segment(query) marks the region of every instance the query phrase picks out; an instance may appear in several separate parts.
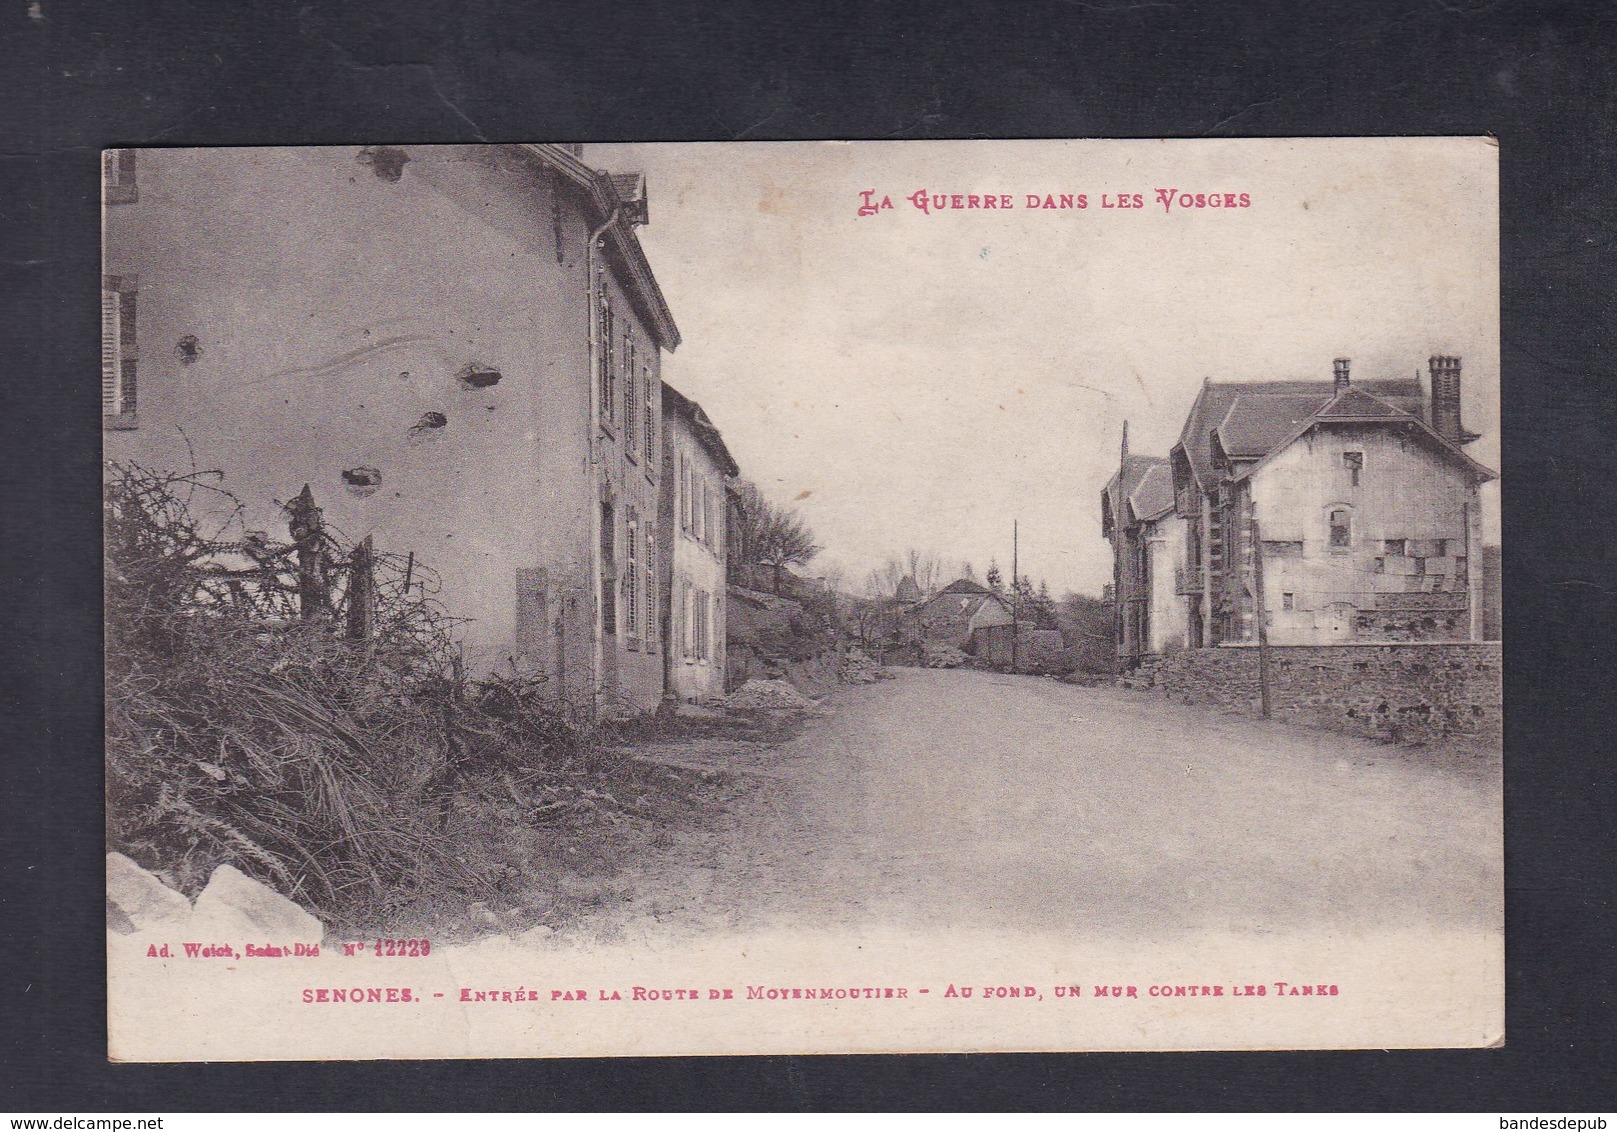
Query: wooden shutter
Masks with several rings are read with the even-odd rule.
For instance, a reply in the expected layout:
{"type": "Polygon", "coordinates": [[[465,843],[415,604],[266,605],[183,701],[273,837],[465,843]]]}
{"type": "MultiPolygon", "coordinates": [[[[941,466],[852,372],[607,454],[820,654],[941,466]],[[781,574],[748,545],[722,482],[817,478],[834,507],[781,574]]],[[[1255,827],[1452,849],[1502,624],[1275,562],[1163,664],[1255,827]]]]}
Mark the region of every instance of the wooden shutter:
{"type": "Polygon", "coordinates": [[[644,415],[644,450],[648,468],[653,466],[655,455],[654,429],[655,425],[654,393],[649,361],[643,365],[644,415]]]}
{"type": "Polygon", "coordinates": [[[121,338],[119,322],[120,306],[120,297],[116,289],[117,283],[115,279],[105,283],[102,295],[102,409],[103,415],[113,415],[119,412],[119,380],[121,372],[120,342],[121,338]]]}

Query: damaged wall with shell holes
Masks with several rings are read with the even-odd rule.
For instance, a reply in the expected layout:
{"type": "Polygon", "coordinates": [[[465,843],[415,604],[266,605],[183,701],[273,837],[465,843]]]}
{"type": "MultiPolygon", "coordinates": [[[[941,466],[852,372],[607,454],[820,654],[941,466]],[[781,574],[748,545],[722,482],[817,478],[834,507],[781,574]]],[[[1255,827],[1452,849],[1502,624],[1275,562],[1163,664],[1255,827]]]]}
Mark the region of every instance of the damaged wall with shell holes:
{"type": "Polygon", "coordinates": [[[461,618],[470,665],[487,670],[510,662],[555,674],[573,659],[568,684],[586,686],[591,624],[589,509],[597,505],[588,467],[589,357],[584,215],[544,169],[509,146],[137,151],[129,167],[137,189],[106,208],[106,274],[138,282],[126,352],[138,369],[138,410],[106,433],[106,457],[158,468],[222,470],[225,487],[249,506],[248,528],[285,531],[279,506],[309,484],[328,521],[356,540],[369,534],[383,550],[414,553],[441,577],[440,600],[461,618]]]}

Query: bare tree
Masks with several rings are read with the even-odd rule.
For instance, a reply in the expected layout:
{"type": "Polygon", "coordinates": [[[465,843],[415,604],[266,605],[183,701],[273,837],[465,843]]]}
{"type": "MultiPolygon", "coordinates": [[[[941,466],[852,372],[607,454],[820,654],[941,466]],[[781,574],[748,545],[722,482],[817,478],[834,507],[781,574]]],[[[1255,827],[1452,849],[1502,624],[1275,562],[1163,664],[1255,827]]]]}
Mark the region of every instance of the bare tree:
{"type": "Polygon", "coordinates": [[[866,576],[865,590],[868,596],[880,600],[890,599],[896,596],[900,583],[907,577],[913,580],[923,597],[929,597],[948,581],[948,562],[935,550],[922,551],[911,547],[901,555],[888,557],[883,564],[866,576]]]}
{"type": "Polygon", "coordinates": [[[908,575],[914,579],[922,594],[930,597],[940,585],[944,584],[942,575],[947,571],[943,561],[935,550],[920,551],[913,548],[906,552],[905,561],[908,575]]]}
{"type": "Polygon", "coordinates": [[[738,502],[734,519],[734,551],[738,561],[748,564],[771,566],[775,571],[774,588],[778,594],[785,567],[793,565],[805,565],[815,557],[821,549],[814,541],[813,532],[794,509],[778,507],[768,501],[759,488],[750,481],[742,480],[738,486],[738,502]]]}
{"type": "Polygon", "coordinates": [[[904,576],[904,569],[898,559],[889,557],[881,566],[870,571],[865,580],[864,589],[866,596],[879,601],[891,600],[896,596],[898,587],[904,576]]]}

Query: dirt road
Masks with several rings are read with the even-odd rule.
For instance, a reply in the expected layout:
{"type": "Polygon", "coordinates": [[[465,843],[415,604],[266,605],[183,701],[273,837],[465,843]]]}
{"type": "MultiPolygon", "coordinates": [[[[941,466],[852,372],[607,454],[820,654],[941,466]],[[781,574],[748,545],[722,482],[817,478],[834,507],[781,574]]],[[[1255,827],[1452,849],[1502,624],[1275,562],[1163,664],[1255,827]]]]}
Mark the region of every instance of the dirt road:
{"type": "Polygon", "coordinates": [[[970,671],[897,669],[895,680],[837,692],[799,738],[750,759],[742,769],[761,783],[714,832],[680,838],[634,882],[635,896],[616,911],[616,932],[746,929],[797,925],[983,928],[1116,934],[1398,927],[1497,930],[1501,924],[1500,795],[1496,772],[1425,763],[1418,752],[1161,702],[1135,693],[970,671]]]}

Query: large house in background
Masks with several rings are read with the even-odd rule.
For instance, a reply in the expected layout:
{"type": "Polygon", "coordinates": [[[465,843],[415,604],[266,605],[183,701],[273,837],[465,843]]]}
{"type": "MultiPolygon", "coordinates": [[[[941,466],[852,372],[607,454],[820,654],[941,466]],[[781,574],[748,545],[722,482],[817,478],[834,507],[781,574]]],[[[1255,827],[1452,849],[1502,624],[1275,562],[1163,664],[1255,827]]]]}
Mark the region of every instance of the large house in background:
{"type": "Polygon", "coordinates": [[[1166,457],[1131,455],[1128,449],[1128,426],[1124,422],[1119,468],[1101,494],[1102,532],[1113,548],[1114,647],[1119,661],[1130,667],[1146,654],[1158,654],[1185,647],[1189,637],[1189,613],[1181,595],[1187,524],[1176,514],[1172,470],[1166,457]]]}
{"type": "Polygon", "coordinates": [[[1463,451],[1476,436],[1464,430],[1460,415],[1460,359],[1431,357],[1427,387],[1418,379],[1352,382],[1348,358],[1334,361],[1334,380],[1203,384],[1170,457],[1176,514],[1186,525],[1184,568],[1179,574],[1192,647],[1255,641],[1260,608],[1270,643],[1308,645],[1341,643],[1481,640],[1483,635],[1483,557],[1479,487],[1496,476],[1463,451]]]}
{"type": "Polygon", "coordinates": [[[689,702],[724,694],[726,687],[726,593],[730,483],[740,470],[718,431],[701,407],[665,383],[662,388],[664,434],[662,482],[665,486],[660,540],[662,561],[668,564],[663,591],[670,596],[663,617],[667,690],[672,696],[689,702]]]}
{"type": "Polygon", "coordinates": [[[680,337],[635,233],[649,218],[643,177],[592,170],[575,145],[112,150],[106,157],[103,400],[106,457],[162,469],[223,468],[226,487],[248,505],[248,525],[272,531],[286,522],[278,507],[309,485],[327,520],[354,540],[371,535],[379,551],[412,552],[441,576],[440,600],[461,619],[468,664],[486,670],[510,664],[603,711],[651,709],[663,698],[665,675],[656,527],[666,491],[661,360],[680,337]]]}

